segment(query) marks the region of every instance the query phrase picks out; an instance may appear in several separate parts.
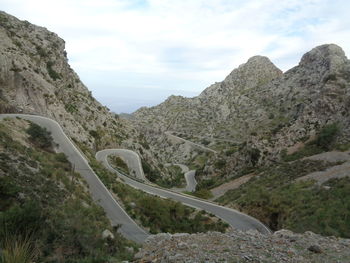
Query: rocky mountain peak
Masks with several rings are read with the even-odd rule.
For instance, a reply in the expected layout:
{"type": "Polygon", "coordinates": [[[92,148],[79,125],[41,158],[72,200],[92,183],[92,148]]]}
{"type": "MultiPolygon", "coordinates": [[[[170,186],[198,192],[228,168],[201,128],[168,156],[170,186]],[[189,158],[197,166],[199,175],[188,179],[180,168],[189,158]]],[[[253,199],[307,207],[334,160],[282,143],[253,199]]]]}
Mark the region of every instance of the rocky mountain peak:
{"type": "Polygon", "coordinates": [[[268,83],[273,79],[280,77],[283,74],[281,70],[276,67],[266,56],[252,56],[248,61],[232,71],[224,80],[223,82],[216,83],[212,85],[206,89],[201,93],[200,97],[211,97],[219,95],[217,94],[233,93],[238,94],[236,93],[245,90],[255,89],[261,87],[268,83]]]}
{"type": "Polygon", "coordinates": [[[271,66],[275,67],[273,63],[272,63],[268,57],[259,55],[257,55],[248,59],[248,61],[244,64],[242,65],[249,66],[247,65],[264,66],[271,66]]]}
{"type": "Polygon", "coordinates": [[[316,67],[324,67],[328,70],[335,71],[341,67],[347,62],[347,58],[342,48],[334,44],[327,44],[319,46],[314,48],[303,56],[298,66],[314,69],[316,67]]]}
{"type": "Polygon", "coordinates": [[[165,101],[167,103],[180,103],[184,100],[186,100],[186,98],[182,96],[172,95],[168,97],[165,101]]]}
{"type": "Polygon", "coordinates": [[[249,58],[247,62],[241,65],[236,69],[231,72],[226,78],[223,82],[229,82],[235,79],[246,78],[252,79],[250,80],[261,78],[259,77],[273,78],[278,77],[282,75],[282,71],[275,66],[270,60],[270,59],[264,56],[254,56],[250,58],[249,58]]]}

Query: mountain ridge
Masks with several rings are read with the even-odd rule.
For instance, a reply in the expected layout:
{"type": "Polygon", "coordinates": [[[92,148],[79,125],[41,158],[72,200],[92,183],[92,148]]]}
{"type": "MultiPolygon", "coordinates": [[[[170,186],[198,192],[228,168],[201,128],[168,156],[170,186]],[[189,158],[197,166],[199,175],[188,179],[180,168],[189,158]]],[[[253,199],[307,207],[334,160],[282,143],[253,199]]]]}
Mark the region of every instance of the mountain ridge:
{"type": "Polygon", "coordinates": [[[348,85],[350,64],[342,49],[334,44],[328,44],[314,48],[303,56],[298,65],[283,73],[265,57],[255,56],[231,72],[222,82],[218,82],[205,89],[199,96],[192,98],[187,98],[176,96],[171,96],[162,103],[154,107],[141,109],[133,113],[134,123],[152,131],[162,132],[169,130],[195,137],[203,135],[225,139],[231,139],[243,142],[247,141],[262,152],[274,148],[266,158],[276,159],[282,148],[290,147],[303,137],[315,135],[319,128],[331,121],[331,115],[334,115],[334,122],[339,122],[344,126],[342,139],[345,140],[345,134],[349,134],[349,125],[343,120],[347,118],[347,112],[349,108],[348,85]],[[265,142],[266,146],[258,145],[263,142],[262,138],[273,134],[272,142],[265,142]],[[345,99],[340,103],[335,103],[335,99],[340,100],[345,99]]]}
{"type": "Polygon", "coordinates": [[[111,145],[119,145],[128,138],[127,132],[132,132],[127,123],[110,112],[108,108],[100,104],[92,95],[68,63],[64,40],[45,28],[30,24],[28,21],[22,21],[4,12],[0,12],[0,84],[2,88],[0,94],[0,113],[24,113],[35,114],[52,118],[58,121],[72,138],[93,148],[111,145]]]}

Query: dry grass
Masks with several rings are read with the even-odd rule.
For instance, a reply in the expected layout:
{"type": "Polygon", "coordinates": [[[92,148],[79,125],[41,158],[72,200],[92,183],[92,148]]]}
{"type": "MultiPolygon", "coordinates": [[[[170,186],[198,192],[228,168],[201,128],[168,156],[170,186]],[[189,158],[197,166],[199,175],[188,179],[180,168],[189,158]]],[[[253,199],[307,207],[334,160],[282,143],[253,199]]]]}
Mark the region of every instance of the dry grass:
{"type": "Polygon", "coordinates": [[[38,251],[30,237],[28,236],[23,237],[19,236],[7,235],[4,240],[1,244],[2,249],[1,258],[1,263],[29,263],[34,261],[38,254],[38,251]]]}

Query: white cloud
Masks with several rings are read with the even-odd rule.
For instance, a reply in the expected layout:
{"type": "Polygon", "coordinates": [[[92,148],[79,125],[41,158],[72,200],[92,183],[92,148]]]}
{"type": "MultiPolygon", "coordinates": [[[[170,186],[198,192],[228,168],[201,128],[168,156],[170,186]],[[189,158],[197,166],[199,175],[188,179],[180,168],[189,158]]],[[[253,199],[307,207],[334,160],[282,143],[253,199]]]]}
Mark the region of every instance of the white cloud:
{"type": "MultiPolygon", "coordinates": [[[[268,56],[281,68],[285,70],[297,64],[302,54],[319,44],[334,42],[340,45],[349,53],[350,43],[350,23],[347,12],[350,6],[347,0],[290,0],[286,1],[268,0],[218,0],[214,1],[200,0],[65,0],[58,1],[32,0],[0,0],[0,4],[4,10],[18,17],[43,26],[57,33],[66,40],[66,46],[70,62],[90,88],[98,92],[99,79],[94,78],[94,72],[109,72],[110,76],[106,78],[118,88],[118,83],[123,83],[130,87],[140,88],[152,86],[171,91],[170,86],[174,89],[177,83],[181,89],[199,92],[213,82],[222,80],[233,68],[247,61],[249,57],[259,54],[268,56]],[[139,76],[137,80],[132,75],[139,76]]],[[[107,105],[113,110],[120,111],[112,105],[107,105]]]]}

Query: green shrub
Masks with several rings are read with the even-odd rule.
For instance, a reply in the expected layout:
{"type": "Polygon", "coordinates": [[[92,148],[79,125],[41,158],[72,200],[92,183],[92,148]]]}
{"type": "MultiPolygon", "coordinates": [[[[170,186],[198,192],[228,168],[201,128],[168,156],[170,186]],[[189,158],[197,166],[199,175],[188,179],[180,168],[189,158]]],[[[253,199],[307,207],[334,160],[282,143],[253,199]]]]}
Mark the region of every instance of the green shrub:
{"type": "Polygon", "coordinates": [[[234,147],[233,147],[225,151],[225,155],[227,156],[231,156],[233,154],[238,151],[238,147],[236,146],[234,147]]]}
{"type": "Polygon", "coordinates": [[[201,145],[202,144],[206,146],[209,145],[211,141],[206,139],[202,139],[201,141],[201,145]]]}
{"type": "Polygon", "coordinates": [[[298,232],[312,231],[324,235],[332,235],[350,238],[350,232],[349,225],[350,211],[349,207],[350,201],[350,196],[347,194],[350,190],[350,178],[346,178],[329,181],[324,185],[330,186],[330,189],[326,189],[322,186],[315,185],[313,181],[306,181],[296,182],[295,179],[315,171],[321,171],[333,165],[333,164],[320,161],[297,161],[293,163],[283,163],[269,167],[265,167],[258,177],[254,177],[248,182],[237,189],[226,192],[224,196],[220,197],[218,201],[223,204],[230,204],[255,217],[266,224],[273,230],[285,228],[298,232]]]}
{"type": "Polygon", "coordinates": [[[34,123],[30,123],[30,124],[29,128],[25,131],[31,136],[29,138],[32,143],[37,146],[43,149],[49,150],[53,148],[52,147],[53,140],[51,136],[51,133],[44,128],[34,123]]]}
{"type": "Polygon", "coordinates": [[[226,160],[224,159],[220,159],[218,160],[214,163],[214,167],[217,169],[223,169],[221,168],[225,167],[226,163],[226,160]]]}
{"type": "Polygon", "coordinates": [[[217,181],[219,180],[212,178],[208,179],[203,179],[198,182],[197,188],[198,190],[201,189],[209,189],[214,187],[217,186],[217,181]]]}
{"type": "Polygon", "coordinates": [[[109,159],[110,164],[114,167],[118,168],[119,169],[123,172],[127,174],[129,174],[129,169],[127,165],[120,157],[116,156],[110,156],[109,159]]]}
{"type": "Polygon", "coordinates": [[[339,131],[339,126],[336,124],[331,124],[323,127],[317,137],[314,143],[322,149],[325,150],[330,150],[335,139],[339,131]]]}
{"type": "Polygon", "coordinates": [[[340,151],[344,151],[342,152],[349,150],[350,148],[350,141],[349,143],[339,144],[336,145],[335,148],[336,149],[340,151]]]}
{"type": "Polygon", "coordinates": [[[68,162],[67,156],[63,153],[58,153],[54,155],[55,160],[64,164],[69,164],[70,166],[69,160],[68,162]]]}
{"type": "Polygon", "coordinates": [[[255,148],[251,148],[250,150],[249,148],[248,154],[249,154],[252,165],[255,166],[257,163],[260,157],[260,150],[255,148]]]}
{"type": "Polygon", "coordinates": [[[65,104],[65,110],[70,113],[74,113],[78,111],[78,109],[76,105],[75,104],[67,103],[69,104],[65,104]]]}
{"type": "Polygon", "coordinates": [[[281,156],[282,160],[287,162],[294,161],[300,159],[304,157],[315,155],[323,152],[323,150],[315,144],[306,144],[303,148],[293,153],[288,155],[285,150],[281,152],[281,156]]]}
{"type": "MultiPolygon", "coordinates": [[[[20,190],[20,187],[15,184],[14,180],[9,177],[0,177],[0,194],[1,200],[2,200],[6,198],[15,197],[20,190]]],[[[1,206],[0,204],[0,208],[1,210],[1,206]]]]}
{"type": "Polygon", "coordinates": [[[10,233],[30,234],[30,233],[38,231],[42,227],[44,223],[44,218],[42,214],[40,206],[37,203],[28,201],[21,205],[15,205],[0,214],[0,225],[10,233]]]}
{"type": "Polygon", "coordinates": [[[305,144],[305,146],[301,149],[294,153],[289,155],[287,154],[286,150],[281,151],[281,156],[282,160],[287,161],[292,161],[303,158],[304,157],[315,155],[323,152],[331,150],[333,147],[333,143],[339,131],[339,126],[336,124],[331,124],[323,127],[320,131],[315,140],[312,141],[305,144]]]}
{"type": "Polygon", "coordinates": [[[47,53],[45,49],[39,46],[36,46],[37,53],[38,53],[40,57],[44,58],[47,57],[47,53]]]}
{"type": "Polygon", "coordinates": [[[48,61],[46,67],[47,65],[47,69],[48,73],[52,80],[56,81],[56,80],[61,78],[60,74],[56,72],[53,68],[54,62],[48,61]]]}
{"type": "Polygon", "coordinates": [[[200,189],[194,192],[187,192],[185,193],[190,194],[199,198],[205,199],[209,199],[213,197],[213,196],[210,190],[206,189],[200,189]]]}

